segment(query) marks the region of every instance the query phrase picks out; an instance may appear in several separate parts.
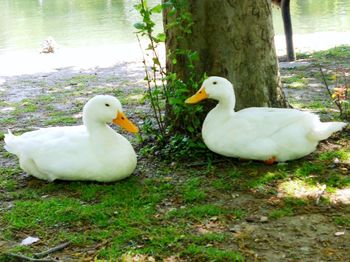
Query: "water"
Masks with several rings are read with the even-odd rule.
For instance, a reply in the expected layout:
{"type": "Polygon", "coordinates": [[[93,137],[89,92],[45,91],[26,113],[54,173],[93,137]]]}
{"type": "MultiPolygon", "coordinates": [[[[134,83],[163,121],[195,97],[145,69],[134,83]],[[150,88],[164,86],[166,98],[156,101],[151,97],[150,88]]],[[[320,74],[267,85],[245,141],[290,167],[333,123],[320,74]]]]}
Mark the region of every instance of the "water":
{"type": "MultiPolygon", "coordinates": [[[[350,32],[350,0],[291,0],[290,3],[292,20],[294,33],[299,34],[305,34],[317,32],[350,32]]],[[[280,10],[281,9],[273,8],[274,24],[276,34],[283,34],[283,25],[280,10]]]]}
{"type": "MultiPolygon", "coordinates": [[[[48,36],[52,36],[58,44],[68,48],[81,47],[87,47],[120,44],[136,41],[133,24],[140,19],[138,14],[134,7],[140,1],[136,0],[0,0],[0,53],[3,53],[27,49],[40,48],[41,44],[48,36]]],[[[147,1],[152,5],[158,2],[157,0],[147,1]]]]}
{"type": "MultiPolygon", "coordinates": [[[[49,36],[53,37],[59,45],[70,48],[92,47],[108,45],[123,44],[136,41],[133,24],[140,19],[133,7],[140,0],[0,0],[0,54],[18,51],[39,49],[43,40],[49,36]]],[[[303,34],[315,32],[332,32],[337,31],[350,32],[350,0],[291,0],[292,16],[295,34],[303,34]]],[[[279,10],[274,8],[274,21],[275,31],[277,35],[283,34],[283,27],[279,10]]],[[[159,28],[161,28],[161,18],[157,17],[159,28]]],[[[153,5],[160,0],[148,0],[153,5]]]]}

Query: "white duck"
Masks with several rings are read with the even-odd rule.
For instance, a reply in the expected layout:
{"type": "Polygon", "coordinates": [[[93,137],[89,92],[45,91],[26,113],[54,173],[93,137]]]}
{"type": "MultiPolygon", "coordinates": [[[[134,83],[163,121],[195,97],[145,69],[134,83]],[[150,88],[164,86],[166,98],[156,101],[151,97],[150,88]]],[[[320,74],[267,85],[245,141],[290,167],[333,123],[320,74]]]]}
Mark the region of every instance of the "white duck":
{"type": "Polygon", "coordinates": [[[91,180],[103,182],[109,182],[119,180],[131,175],[135,168],[137,161],[135,152],[132,146],[128,140],[108,126],[107,123],[113,122],[129,131],[134,133],[138,132],[138,128],[126,118],[122,110],[122,106],[118,99],[112,96],[104,95],[98,95],[89,100],[84,107],[83,112],[83,121],[84,125],[76,126],[43,128],[36,131],[28,132],[16,137],[9,131],[5,136],[5,149],[10,152],[17,155],[22,169],[28,173],[40,179],[51,181],[58,179],[65,180],[91,180]]]}
{"type": "Polygon", "coordinates": [[[260,108],[256,107],[243,109],[237,112],[234,111],[235,101],[235,97],[232,84],[224,78],[212,76],[205,80],[202,86],[196,94],[186,100],[186,103],[193,104],[207,98],[211,98],[219,101],[216,107],[209,112],[204,121],[202,129],[202,136],[205,143],[209,149],[219,154],[226,156],[257,160],[262,160],[271,165],[275,161],[282,162],[299,158],[309,154],[315,150],[319,141],[327,138],[334,132],[341,130],[347,124],[340,122],[330,122],[322,123],[317,115],[293,109],[267,108],[260,108]]]}

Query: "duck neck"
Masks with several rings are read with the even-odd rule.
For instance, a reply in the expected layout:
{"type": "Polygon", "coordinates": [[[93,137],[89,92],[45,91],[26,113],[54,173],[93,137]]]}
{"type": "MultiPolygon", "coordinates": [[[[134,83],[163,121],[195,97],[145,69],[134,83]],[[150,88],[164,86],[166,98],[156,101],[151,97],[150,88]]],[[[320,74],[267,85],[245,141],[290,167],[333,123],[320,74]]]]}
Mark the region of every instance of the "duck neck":
{"type": "Polygon", "coordinates": [[[216,107],[217,110],[220,111],[228,112],[233,113],[234,111],[235,103],[235,99],[233,95],[226,95],[228,96],[222,97],[218,100],[219,102],[216,107]]]}
{"type": "Polygon", "coordinates": [[[95,120],[84,116],[83,118],[83,122],[90,136],[90,138],[94,139],[97,138],[107,138],[108,134],[110,133],[110,129],[106,123],[98,121],[95,120]]]}

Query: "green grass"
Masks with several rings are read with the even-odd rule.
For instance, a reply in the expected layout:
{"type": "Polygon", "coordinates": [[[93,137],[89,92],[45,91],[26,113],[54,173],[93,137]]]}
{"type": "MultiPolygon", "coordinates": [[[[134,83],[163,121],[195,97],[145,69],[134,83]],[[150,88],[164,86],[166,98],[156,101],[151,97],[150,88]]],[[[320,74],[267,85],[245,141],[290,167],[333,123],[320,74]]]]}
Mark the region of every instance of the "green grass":
{"type": "Polygon", "coordinates": [[[190,178],[186,183],[183,189],[183,196],[184,202],[190,203],[193,202],[199,202],[205,200],[206,196],[206,193],[202,190],[200,188],[200,178],[190,178]]]}
{"type": "Polygon", "coordinates": [[[199,219],[205,217],[209,217],[216,216],[226,213],[225,209],[217,205],[209,204],[204,204],[200,205],[197,205],[190,207],[179,209],[169,212],[168,216],[169,218],[176,217],[183,217],[188,218],[199,219]]]}
{"type": "Polygon", "coordinates": [[[0,167],[0,173],[3,178],[9,177],[19,174],[23,172],[19,167],[0,167]]]}
{"type": "Polygon", "coordinates": [[[336,158],[340,160],[346,161],[346,160],[350,159],[350,150],[346,150],[344,149],[342,150],[330,151],[324,152],[319,155],[319,160],[324,161],[332,161],[336,159],[336,158]]]}
{"type": "Polygon", "coordinates": [[[217,190],[221,190],[228,191],[232,190],[233,186],[233,184],[232,186],[233,181],[231,181],[227,178],[217,178],[219,179],[215,179],[212,183],[212,187],[216,189],[217,190]]]}
{"type": "Polygon", "coordinates": [[[194,244],[192,244],[187,247],[185,252],[184,253],[189,255],[199,261],[228,261],[237,262],[244,261],[244,257],[240,254],[236,252],[229,250],[225,250],[214,247],[199,246],[194,244]]]}
{"type": "Polygon", "coordinates": [[[311,101],[303,102],[301,102],[297,100],[292,99],[291,101],[290,99],[290,103],[294,108],[299,109],[311,109],[315,111],[317,111],[321,113],[331,113],[334,108],[334,104],[332,104],[331,100],[319,100],[315,99],[311,101]]]}
{"type": "Polygon", "coordinates": [[[285,197],[283,200],[286,206],[290,208],[297,207],[301,207],[307,205],[307,201],[303,199],[294,198],[290,197],[285,197]]]}
{"type": "MultiPolygon", "coordinates": [[[[128,250],[132,249],[139,253],[157,256],[170,256],[177,252],[186,256],[190,256],[185,249],[190,245],[185,243],[195,243],[199,245],[207,243],[223,243],[227,238],[226,234],[213,233],[200,236],[191,234],[187,223],[182,223],[180,219],[189,217],[198,221],[212,216],[237,213],[237,217],[243,215],[243,211],[230,210],[218,205],[206,205],[200,204],[190,207],[182,208],[168,216],[157,217],[157,206],[164,198],[173,196],[173,185],[166,179],[158,178],[141,181],[136,176],[132,178],[111,184],[73,182],[69,183],[63,182],[47,183],[39,181],[23,189],[19,189],[12,194],[13,206],[9,212],[0,213],[3,219],[0,225],[7,229],[1,239],[10,240],[17,240],[17,232],[25,231],[44,240],[49,235],[51,245],[69,240],[74,245],[78,246],[93,245],[107,240],[109,244],[99,251],[97,255],[98,259],[110,259],[120,257],[128,250]]],[[[240,256],[239,253],[212,248],[208,250],[194,254],[197,257],[206,257],[212,260],[218,260],[240,256]]],[[[18,170],[7,169],[5,178],[0,181],[0,189],[6,189],[12,192],[17,185],[10,186],[16,181],[8,177],[17,174],[18,170]]],[[[198,178],[190,178],[184,186],[185,192],[190,191],[189,187],[201,187],[198,178]]],[[[32,253],[33,248],[28,248],[20,252],[32,253]]],[[[7,251],[19,252],[16,248],[7,251]]]]}
{"type": "Polygon", "coordinates": [[[278,180],[284,179],[287,175],[285,172],[281,171],[277,171],[275,172],[268,172],[258,178],[254,178],[256,179],[250,181],[248,185],[249,187],[258,189],[259,188],[265,188],[263,187],[278,180]]]}
{"type": "Polygon", "coordinates": [[[19,108],[19,112],[29,113],[36,112],[38,110],[38,106],[34,103],[30,102],[25,102],[24,104],[23,102],[21,106],[24,108],[20,109],[19,108]]]}
{"type": "MultiPolygon", "coordinates": [[[[17,179],[15,176],[22,173],[21,169],[17,168],[9,167],[0,167],[0,191],[3,190],[10,193],[11,192],[15,191],[16,187],[17,189],[18,183],[17,179]]],[[[0,202],[2,198],[2,195],[0,192],[0,202]]]]}
{"type": "Polygon", "coordinates": [[[10,212],[2,214],[7,229],[14,232],[22,230],[30,230],[41,236],[50,232],[54,232],[61,228],[65,228],[66,233],[63,235],[58,235],[55,239],[63,237],[74,242],[76,244],[84,244],[91,243],[102,240],[107,237],[112,237],[113,232],[124,232],[113,237],[114,241],[119,247],[119,254],[122,254],[122,247],[134,238],[138,239],[139,233],[148,230],[156,211],[155,206],[162,198],[168,194],[169,188],[165,182],[153,181],[152,185],[143,185],[135,178],[131,178],[116,184],[85,183],[79,182],[53,184],[43,184],[37,189],[29,188],[25,189],[25,194],[28,198],[28,191],[34,190],[37,194],[37,197],[26,199],[21,195],[17,195],[18,199],[14,203],[14,205],[10,212]],[[46,195],[48,192],[52,196],[43,198],[39,195],[46,195]],[[74,228],[80,228],[78,236],[76,230],[69,231],[74,228]],[[90,228],[92,224],[94,228],[90,228]]]}
{"type": "Polygon", "coordinates": [[[36,96],[36,100],[39,102],[44,103],[49,103],[54,102],[55,98],[51,95],[42,95],[37,97],[36,96]]]}
{"type": "Polygon", "coordinates": [[[269,217],[272,219],[276,219],[281,218],[286,216],[290,216],[293,215],[293,209],[290,207],[285,207],[283,208],[274,210],[270,212],[269,217]]]}
{"type": "Polygon", "coordinates": [[[350,57],[350,47],[345,45],[340,45],[342,46],[335,47],[327,50],[321,51],[316,52],[312,54],[312,58],[313,57],[317,59],[333,59],[331,60],[338,59],[349,59],[350,57]]]}
{"type": "Polygon", "coordinates": [[[199,220],[203,218],[207,218],[226,215],[232,215],[238,219],[242,218],[245,214],[244,210],[242,209],[233,209],[214,204],[198,204],[196,205],[187,207],[174,210],[168,213],[166,217],[170,219],[173,218],[184,218],[194,220],[199,220]]]}
{"type": "Polygon", "coordinates": [[[197,245],[205,245],[209,243],[221,243],[228,240],[227,239],[230,237],[230,234],[224,233],[204,233],[206,234],[196,235],[191,235],[187,237],[189,240],[197,245]]]}
{"type": "Polygon", "coordinates": [[[14,179],[10,178],[6,178],[2,176],[0,178],[0,189],[4,190],[9,191],[9,192],[14,190],[15,189],[17,185],[17,181],[14,179]]]}
{"type": "Polygon", "coordinates": [[[11,114],[18,116],[27,113],[32,113],[38,111],[39,108],[37,102],[36,103],[35,99],[22,99],[21,101],[13,104],[12,106],[14,106],[15,110],[11,111],[11,114]]]}
{"type": "Polygon", "coordinates": [[[336,225],[348,227],[350,226],[350,216],[348,215],[344,215],[342,216],[338,216],[334,218],[334,221],[336,225]]]}
{"type": "Polygon", "coordinates": [[[6,118],[1,118],[0,120],[0,124],[8,125],[13,124],[14,124],[18,121],[16,117],[4,117],[6,118]]]}
{"type": "Polygon", "coordinates": [[[71,116],[67,115],[56,115],[52,116],[48,119],[45,122],[44,120],[44,125],[52,126],[56,126],[72,125],[77,124],[78,120],[75,118],[71,116]]]}
{"type": "Polygon", "coordinates": [[[303,74],[305,73],[301,73],[297,74],[288,76],[282,78],[282,82],[286,84],[287,87],[292,88],[299,89],[306,88],[309,81],[308,78],[303,74]]]}
{"type": "Polygon", "coordinates": [[[110,90],[112,94],[118,98],[122,104],[137,105],[143,105],[146,103],[147,97],[144,88],[141,88],[137,87],[132,89],[129,94],[126,95],[122,93],[120,89],[117,87],[115,87],[110,90]]]}
{"type": "Polygon", "coordinates": [[[97,76],[95,75],[85,74],[81,74],[76,76],[75,76],[67,80],[67,83],[74,85],[85,84],[87,82],[97,80],[97,76]]]}

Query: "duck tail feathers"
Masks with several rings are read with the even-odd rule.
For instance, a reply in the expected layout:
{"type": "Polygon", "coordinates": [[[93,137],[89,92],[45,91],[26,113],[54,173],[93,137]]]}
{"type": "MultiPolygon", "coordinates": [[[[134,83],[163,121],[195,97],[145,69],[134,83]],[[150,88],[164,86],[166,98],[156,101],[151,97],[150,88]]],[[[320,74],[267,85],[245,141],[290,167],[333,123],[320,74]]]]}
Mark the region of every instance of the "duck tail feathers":
{"type": "Polygon", "coordinates": [[[4,147],[7,151],[11,153],[16,154],[13,144],[13,142],[16,136],[14,135],[13,134],[9,128],[8,130],[8,134],[5,134],[4,137],[5,146],[4,147]]]}
{"type": "Polygon", "coordinates": [[[335,132],[342,130],[347,124],[348,123],[340,122],[325,122],[327,123],[322,123],[319,125],[314,129],[309,132],[308,137],[309,139],[314,141],[318,141],[326,139],[330,136],[335,132]]]}

